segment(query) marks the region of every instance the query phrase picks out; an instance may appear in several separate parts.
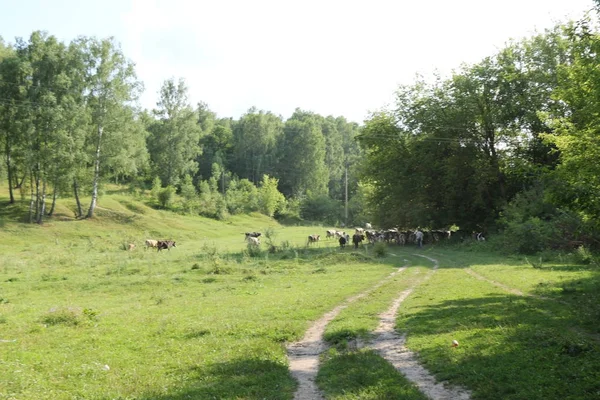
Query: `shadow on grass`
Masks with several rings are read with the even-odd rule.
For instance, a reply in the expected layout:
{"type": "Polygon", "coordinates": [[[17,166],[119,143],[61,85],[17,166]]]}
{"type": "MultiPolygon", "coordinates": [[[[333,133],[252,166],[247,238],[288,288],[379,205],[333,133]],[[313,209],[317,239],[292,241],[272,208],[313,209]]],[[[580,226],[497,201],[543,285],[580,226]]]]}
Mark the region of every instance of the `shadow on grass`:
{"type": "Polygon", "coordinates": [[[184,400],[195,399],[199,400],[230,399],[272,399],[277,400],[282,399],[292,399],[297,384],[289,373],[287,366],[271,361],[252,359],[242,359],[234,361],[219,363],[203,368],[192,368],[187,371],[180,371],[182,375],[187,375],[186,384],[182,387],[175,389],[171,393],[164,395],[151,395],[139,397],[145,400],[184,400]]]}
{"type": "Polygon", "coordinates": [[[346,329],[333,330],[325,333],[323,339],[331,345],[338,347],[343,347],[348,348],[349,346],[348,342],[360,338],[366,340],[371,336],[371,332],[363,328],[357,329],[346,329]]]}
{"type": "Polygon", "coordinates": [[[475,398],[490,399],[588,399],[600,397],[600,348],[595,340],[589,336],[579,334],[572,329],[578,322],[571,317],[570,308],[549,299],[535,299],[508,295],[445,301],[422,307],[416,313],[401,316],[399,320],[400,329],[409,332],[409,346],[411,338],[420,343],[419,355],[426,368],[442,380],[448,380],[473,390],[475,398]],[[460,347],[454,348],[437,340],[437,336],[445,337],[450,333],[461,342],[460,347]]]}
{"type": "Polygon", "coordinates": [[[428,398],[417,387],[396,371],[394,367],[372,351],[354,352],[337,354],[328,358],[321,367],[317,379],[318,385],[328,398],[361,399],[359,398],[380,399],[425,400],[428,398]]]}
{"type": "Polygon", "coordinates": [[[23,223],[29,221],[29,212],[28,203],[21,201],[17,201],[11,205],[9,201],[0,201],[0,226],[4,226],[8,222],[16,222],[23,223]]]}

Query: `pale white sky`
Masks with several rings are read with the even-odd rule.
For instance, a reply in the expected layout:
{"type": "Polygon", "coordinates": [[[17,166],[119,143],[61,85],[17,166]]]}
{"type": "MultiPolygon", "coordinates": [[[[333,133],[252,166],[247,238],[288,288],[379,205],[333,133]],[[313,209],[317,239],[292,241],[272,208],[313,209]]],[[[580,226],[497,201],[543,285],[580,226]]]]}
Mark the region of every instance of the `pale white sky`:
{"type": "Polygon", "coordinates": [[[297,107],[324,115],[344,116],[350,120],[361,123],[367,115],[391,102],[396,86],[413,82],[417,73],[429,76],[436,70],[446,75],[464,63],[474,63],[497,52],[510,39],[520,39],[570,19],[578,18],[593,7],[593,0],[506,0],[501,2],[480,0],[425,0],[419,1],[389,0],[320,0],[289,1],[285,0],[168,0],[108,0],[91,2],[86,0],[0,0],[0,34],[7,42],[14,42],[15,37],[28,37],[33,30],[45,30],[67,42],[80,35],[101,37],[114,36],[121,45],[126,56],[136,63],[136,70],[146,89],[141,99],[142,107],[155,107],[161,82],[170,77],[185,78],[189,87],[191,105],[203,100],[220,117],[238,117],[253,106],[288,118],[297,107]]]}

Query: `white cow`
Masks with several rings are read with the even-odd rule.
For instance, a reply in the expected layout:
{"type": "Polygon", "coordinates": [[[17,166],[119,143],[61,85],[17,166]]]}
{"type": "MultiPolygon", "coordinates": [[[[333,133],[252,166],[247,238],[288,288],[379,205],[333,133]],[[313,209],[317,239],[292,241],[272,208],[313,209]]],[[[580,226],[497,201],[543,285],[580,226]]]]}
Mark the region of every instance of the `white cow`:
{"type": "Polygon", "coordinates": [[[258,237],[254,237],[250,236],[246,238],[249,244],[255,246],[259,246],[260,244],[260,239],[258,237]]]}

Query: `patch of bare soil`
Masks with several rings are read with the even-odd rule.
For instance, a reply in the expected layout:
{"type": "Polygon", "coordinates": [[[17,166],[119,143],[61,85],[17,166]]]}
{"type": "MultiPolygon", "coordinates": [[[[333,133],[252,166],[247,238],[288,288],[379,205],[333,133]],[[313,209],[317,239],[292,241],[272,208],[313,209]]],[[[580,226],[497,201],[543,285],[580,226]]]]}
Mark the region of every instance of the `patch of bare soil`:
{"type": "Polygon", "coordinates": [[[319,364],[319,355],[329,348],[323,339],[324,331],[328,323],[332,320],[345,308],[353,302],[367,295],[378,288],[397,273],[402,272],[405,268],[403,267],[394,272],[371,288],[355,296],[346,299],[343,304],[339,305],[312,324],[306,332],[302,340],[292,343],[287,346],[287,351],[291,374],[297,380],[299,385],[294,397],[295,400],[317,400],[324,398],[316,386],[315,379],[318,372],[319,364]]]}

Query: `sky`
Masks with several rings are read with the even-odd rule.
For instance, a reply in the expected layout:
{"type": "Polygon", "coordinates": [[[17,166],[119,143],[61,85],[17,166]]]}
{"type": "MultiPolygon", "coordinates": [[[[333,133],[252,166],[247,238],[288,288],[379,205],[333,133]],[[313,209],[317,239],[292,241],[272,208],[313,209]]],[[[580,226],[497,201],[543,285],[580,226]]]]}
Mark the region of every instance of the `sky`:
{"type": "Polygon", "coordinates": [[[186,79],[191,106],[203,101],[219,117],[238,118],[253,107],[280,115],[287,120],[297,108],[323,115],[343,116],[361,124],[369,114],[393,103],[395,90],[402,84],[414,84],[417,74],[430,78],[436,72],[446,77],[463,64],[476,63],[502,49],[510,39],[520,40],[562,22],[579,18],[594,7],[593,0],[512,0],[496,1],[474,0],[302,0],[167,0],[0,0],[0,36],[12,44],[16,37],[28,38],[34,30],[44,30],[67,43],[79,36],[114,37],[127,58],[135,63],[138,77],[146,88],[140,99],[141,107],[155,108],[160,87],[167,78],[186,79]]]}

